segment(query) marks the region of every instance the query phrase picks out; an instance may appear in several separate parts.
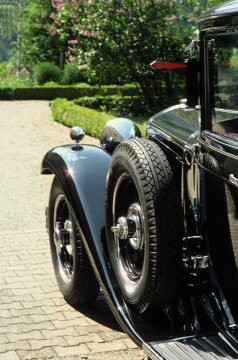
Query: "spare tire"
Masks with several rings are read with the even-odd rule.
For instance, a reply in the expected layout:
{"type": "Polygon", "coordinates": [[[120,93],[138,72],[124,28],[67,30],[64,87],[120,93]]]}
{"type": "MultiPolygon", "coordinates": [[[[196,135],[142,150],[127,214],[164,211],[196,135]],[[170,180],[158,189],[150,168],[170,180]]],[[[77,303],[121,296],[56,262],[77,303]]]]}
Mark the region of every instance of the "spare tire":
{"type": "Polygon", "coordinates": [[[181,257],[182,249],[180,232],[181,226],[181,211],[174,179],[172,171],[166,156],[158,145],[148,140],[133,139],[122,143],[117,146],[112,157],[112,161],[107,180],[106,197],[106,226],[108,253],[115,276],[124,298],[128,304],[132,305],[141,313],[148,313],[155,308],[168,306],[175,300],[179,287],[181,275],[181,257]]]}

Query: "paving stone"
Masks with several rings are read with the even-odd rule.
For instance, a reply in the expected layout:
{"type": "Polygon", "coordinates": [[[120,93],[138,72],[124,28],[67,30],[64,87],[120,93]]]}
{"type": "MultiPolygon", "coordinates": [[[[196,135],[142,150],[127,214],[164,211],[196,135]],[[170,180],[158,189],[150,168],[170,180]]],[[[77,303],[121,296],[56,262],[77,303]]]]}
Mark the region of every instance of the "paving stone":
{"type": "Polygon", "coordinates": [[[64,315],[67,320],[73,320],[77,318],[84,317],[86,316],[78,311],[76,311],[72,308],[73,309],[69,311],[65,310],[64,313],[64,315]]]}
{"type": "Polygon", "coordinates": [[[33,307],[37,307],[41,306],[42,307],[49,306],[53,306],[54,304],[52,300],[53,299],[47,299],[36,301],[32,298],[34,300],[30,301],[22,301],[22,304],[24,308],[28,309],[33,307]]]}
{"type": "Polygon", "coordinates": [[[24,360],[39,359],[50,359],[56,356],[58,356],[57,355],[53,348],[49,347],[50,348],[44,348],[39,350],[23,351],[17,351],[18,357],[19,355],[20,360],[24,360]]]}
{"type": "MultiPolygon", "coordinates": [[[[55,306],[57,305],[51,306],[45,306],[43,309],[44,313],[47,314],[54,314],[58,312],[62,312],[67,319],[69,318],[66,316],[67,310],[69,305],[66,303],[63,305],[55,306]]],[[[75,311],[76,310],[72,311],[75,312],[75,311]]]]}
{"type": "Polygon", "coordinates": [[[44,299],[50,299],[54,300],[52,299],[59,297],[59,293],[60,292],[56,291],[52,293],[42,293],[42,288],[41,291],[38,293],[36,293],[32,294],[32,295],[35,300],[36,301],[44,299]]]}
{"type": "Polygon", "coordinates": [[[14,295],[23,295],[29,293],[33,296],[33,298],[37,297],[39,299],[43,298],[40,296],[45,294],[42,294],[42,290],[41,288],[37,286],[32,289],[32,288],[25,287],[25,285],[21,283],[18,283],[22,285],[22,288],[16,288],[16,286],[14,286],[13,291],[12,289],[14,295]]]}
{"type": "Polygon", "coordinates": [[[34,323],[41,323],[47,321],[64,321],[65,319],[65,317],[63,313],[58,313],[54,314],[47,314],[39,315],[35,314],[31,315],[31,319],[32,319],[34,323]]]}
{"type": "Polygon", "coordinates": [[[66,303],[65,299],[61,296],[57,297],[52,299],[52,300],[54,304],[58,306],[63,305],[67,304],[66,303]]]}
{"type": "Polygon", "coordinates": [[[55,352],[56,352],[59,357],[70,356],[75,356],[80,357],[80,355],[87,354],[89,354],[90,353],[88,348],[85,344],[81,344],[81,345],[69,347],[54,347],[55,352]]]}
{"type": "Polygon", "coordinates": [[[16,325],[3,325],[5,326],[0,326],[0,334],[10,333],[15,334],[19,333],[21,332],[20,328],[16,325]]]}
{"type": "Polygon", "coordinates": [[[127,347],[127,348],[132,349],[136,349],[138,348],[136,344],[130,339],[129,338],[125,338],[124,340],[123,338],[123,343],[125,343],[127,347]]]}
{"type": "MultiPolygon", "coordinates": [[[[74,327],[68,327],[66,328],[54,330],[42,330],[43,337],[46,339],[54,338],[57,337],[62,336],[66,337],[65,336],[69,337],[73,339],[74,337],[78,337],[80,335],[74,327]]],[[[67,339],[66,340],[67,342],[67,339]]]]}
{"type": "Polygon", "coordinates": [[[14,317],[19,317],[33,315],[41,315],[45,314],[43,309],[40,307],[35,306],[35,307],[24,309],[16,309],[10,310],[11,315],[14,317]]]}
{"type": "Polygon", "coordinates": [[[90,314],[90,318],[72,308],[66,303],[57,286],[50,256],[49,240],[45,228],[44,208],[48,201],[49,191],[53,177],[44,177],[40,175],[40,164],[43,156],[48,149],[63,143],[69,143],[69,130],[63,126],[54,122],[50,118],[50,111],[47,102],[28,101],[16,102],[6,102],[2,101],[0,109],[1,127],[1,136],[0,150],[3,162],[2,167],[8,170],[3,172],[0,190],[0,226],[1,230],[0,239],[0,255],[1,259],[0,274],[0,360],[7,360],[46,359],[63,357],[69,360],[77,359],[117,360],[120,351],[127,356],[121,359],[133,359],[132,355],[141,353],[120,330],[110,312],[105,305],[105,299],[101,296],[90,314]],[[19,135],[12,140],[14,131],[19,135]],[[103,325],[96,321],[102,319],[103,325]]]}
{"type": "Polygon", "coordinates": [[[6,304],[1,304],[0,307],[0,313],[2,317],[2,310],[8,310],[23,309],[23,307],[21,303],[19,302],[13,301],[13,302],[6,304]]]}
{"type": "Polygon", "coordinates": [[[64,337],[55,337],[55,338],[40,340],[30,340],[28,341],[30,345],[32,350],[38,350],[42,349],[46,347],[61,346],[67,346],[67,342],[62,338],[64,337]]]}
{"type": "Polygon", "coordinates": [[[28,342],[26,341],[17,341],[17,342],[1,344],[0,352],[4,353],[5,352],[9,351],[26,350],[30,350],[30,346],[28,342]]]}
{"type": "Polygon", "coordinates": [[[87,344],[90,349],[95,353],[101,352],[112,351],[122,350],[127,348],[126,344],[124,344],[124,342],[120,340],[115,340],[115,341],[100,343],[89,343],[87,344]]]}
{"type": "Polygon", "coordinates": [[[20,359],[15,351],[8,351],[2,354],[0,354],[0,360],[20,360],[20,359]]]}
{"type": "Polygon", "coordinates": [[[4,304],[12,304],[10,303],[18,301],[22,303],[24,301],[32,301],[30,302],[34,301],[34,300],[30,294],[23,294],[25,295],[17,296],[4,296],[0,297],[0,298],[4,304]]]}
{"type": "Polygon", "coordinates": [[[43,340],[44,338],[44,337],[40,331],[37,330],[26,333],[14,334],[6,334],[6,336],[9,342],[16,342],[22,340],[34,340],[32,339],[39,340],[43,340]]]}
{"type": "Polygon", "coordinates": [[[73,346],[78,345],[83,343],[87,343],[87,344],[91,342],[97,343],[101,343],[105,341],[97,334],[91,334],[87,335],[74,337],[70,336],[64,336],[64,338],[70,346],[73,346]]]}
{"type": "Polygon", "coordinates": [[[32,318],[31,320],[30,316],[24,316],[12,317],[11,314],[9,318],[1,318],[1,326],[7,326],[15,324],[31,324],[32,322],[32,318]]]}
{"type": "Polygon", "coordinates": [[[6,336],[2,334],[0,334],[0,350],[1,348],[1,344],[3,344],[8,342],[8,340],[6,336]]]}
{"type": "Polygon", "coordinates": [[[89,325],[86,318],[78,318],[73,320],[57,321],[52,321],[52,322],[56,328],[60,329],[62,328],[74,326],[76,327],[79,326],[89,326],[89,325]]]}
{"type": "Polygon", "coordinates": [[[36,330],[54,330],[55,328],[55,326],[51,323],[53,322],[45,322],[34,324],[33,325],[32,322],[28,324],[20,323],[19,322],[19,327],[22,332],[28,332],[36,330]]]}
{"type": "Polygon", "coordinates": [[[105,342],[115,340],[122,340],[127,339],[127,335],[121,332],[112,331],[109,329],[106,331],[100,332],[100,335],[105,342]]]}
{"type": "Polygon", "coordinates": [[[7,310],[3,310],[2,308],[1,313],[1,318],[10,318],[11,316],[10,312],[7,310]]]}

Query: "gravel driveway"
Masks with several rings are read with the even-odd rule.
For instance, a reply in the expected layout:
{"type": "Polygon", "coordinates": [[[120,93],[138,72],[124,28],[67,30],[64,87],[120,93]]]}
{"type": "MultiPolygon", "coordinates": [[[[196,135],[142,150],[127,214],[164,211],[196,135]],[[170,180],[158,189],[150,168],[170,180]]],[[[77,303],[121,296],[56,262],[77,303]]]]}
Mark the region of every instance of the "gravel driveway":
{"type": "MultiPolygon", "coordinates": [[[[71,142],[69,135],[69,129],[52,121],[48,102],[42,101],[19,101],[9,102],[1,101],[0,109],[1,140],[0,144],[1,162],[0,213],[0,258],[0,360],[35,359],[43,358],[62,359],[96,359],[109,360],[130,359],[141,360],[147,358],[120,329],[110,312],[102,296],[100,296],[95,305],[89,312],[81,313],[71,308],[60,295],[53,274],[45,225],[44,210],[47,203],[52,176],[40,176],[40,168],[42,157],[50,148],[71,142]]],[[[96,143],[95,139],[86,136],[84,142],[89,143],[96,143]]]]}

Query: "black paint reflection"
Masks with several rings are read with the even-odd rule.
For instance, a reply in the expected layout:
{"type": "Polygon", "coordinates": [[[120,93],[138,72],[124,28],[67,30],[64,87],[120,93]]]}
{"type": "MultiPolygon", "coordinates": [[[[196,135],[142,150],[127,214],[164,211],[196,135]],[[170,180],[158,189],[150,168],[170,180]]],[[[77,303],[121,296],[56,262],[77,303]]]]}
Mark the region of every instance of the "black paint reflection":
{"type": "Polygon", "coordinates": [[[221,289],[224,294],[233,315],[237,322],[238,316],[238,272],[237,274],[238,258],[238,188],[227,182],[222,177],[222,172],[216,159],[210,154],[205,154],[203,160],[204,167],[207,169],[205,177],[206,198],[207,206],[207,227],[209,243],[208,243],[211,261],[217,276],[218,282],[221,289]]]}

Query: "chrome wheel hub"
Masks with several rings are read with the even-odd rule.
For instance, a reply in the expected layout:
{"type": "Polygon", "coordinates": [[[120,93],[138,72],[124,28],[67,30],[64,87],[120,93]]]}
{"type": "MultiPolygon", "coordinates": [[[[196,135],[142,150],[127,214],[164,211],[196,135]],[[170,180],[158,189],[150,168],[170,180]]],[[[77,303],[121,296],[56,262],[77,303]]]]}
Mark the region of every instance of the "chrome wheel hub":
{"type": "Polygon", "coordinates": [[[127,240],[132,248],[136,250],[142,250],[144,244],[143,229],[143,215],[141,207],[138,203],[134,203],[128,208],[128,213],[126,217],[119,217],[116,225],[111,227],[111,231],[114,233],[114,237],[118,238],[122,240],[127,240]]]}
{"type": "Polygon", "coordinates": [[[70,220],[66,220],[63,225],[63,227],[62,228],[62,223],[57,221],[55,225],[54,236],[54,242],[56,247],[57,253],[60,256],[63,250],[66,249],[68,253],[68,254],[72,256],[73,252],[73,230],[72,223],[70,220]]]}

